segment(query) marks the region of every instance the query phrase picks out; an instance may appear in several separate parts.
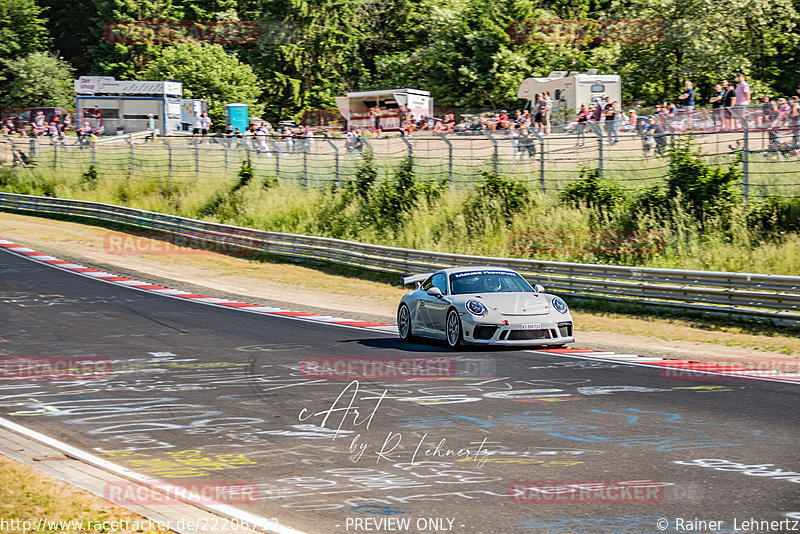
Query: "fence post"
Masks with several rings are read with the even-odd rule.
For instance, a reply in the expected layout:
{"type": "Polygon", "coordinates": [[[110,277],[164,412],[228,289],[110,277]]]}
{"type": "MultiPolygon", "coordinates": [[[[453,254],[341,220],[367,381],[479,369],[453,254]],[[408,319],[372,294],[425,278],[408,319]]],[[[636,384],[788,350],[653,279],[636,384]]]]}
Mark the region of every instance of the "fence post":
{"type": "Polygon", "coordinates": [[[195,152],[195,172],[196,176],[199,176],[199,146],[196,141],[192,138],[188,138],[189,142],[193,145],[195,152]]]}
{"type": "Polygon", "coordinates": [[[303,147],[303,187],[308,187],[308,178],[307,159],[308,147],[307,145],[303,147]]]}
{"type": "Polygon", "coordinates": [[[451,141],[441,132],[437,132],[438,136],[447,144],[448,148],[448,183],[452,185],[453,179],[453,149],[451,141]]]}
{"type": "Polygon", "coordinates": [[[532,135],[539,141],[540,147],[540,187],[542,192],[546,192],[545,177],[545,161],[544,156],[545,152],[544,147],[544,140],[539,134],[539,133],[529,128],[528,132],[532,135]]]}
{"type": "Polygon", "coordinates": [[[325,139],[328,144],[334,149],[335,161],[335,169],[334,182],[334,186],[338,188],[340,171],[339,170],[339,153],[338,149],[333,141],[326,134],[325,139]]]}
{"type": "Polygon", "coordinates": [[[495,174],[498,174],[499,170],[499,149],[497,141],[493,137],[493,136],[489,134],[487,130],[480,130],[492,143],[494,148],[493,161],[493,169],[495,174]]]}
{"type": "Polygon", "coordinates": [[[96,144],[94,140],[90,140],[92,151],[92,164],[96,169],[96,144]]]}
{"type": "Polygon", "coordinates": [[[747,118],[743,110],[742,114],[743,134],[743,143],[741,155],[742,155],[742,186],[743,200],[746,205],[749,199],[749,136],[747,118]]]}
{"type": "Polygon", "coordinates": [[[133,177],[134,163],[134,145],[130,137],[126,137],[126,141],[129,145],[130,149],[129,168],[129,177],[133,177]]]}
{"type": "Polygon", "coordinates": [[[598,172],[600,177],[602,178],[604,173],[603,143],[603,137],[598,125],[591,121],[588,121],[584,124],[588,124],[590,128],[597,137],[598,139],[598,155],[599,159],[598,166],[598,172]]]}
{"type": "Polygon", "coordinates": [[[413,157],[413,146],[412,146],[404,135],[400,135],[400,139],[406,144],[408,152],[408,157],[410,161],[413,157]]]}
{"type": "Polygon", "coordinates": [[[173,173],[173,155],[172,146],[168,143],[166,139],[162,138],[162,142],[165,144],[168,149],[168,182],[171,186],[171,184],[173,173]]]}
{"type": "Polygon", "coordinates": [[[38,139],[35,137],[31,138],[29,143],[30,151],[30,163],[36,162],[38,154],[38,139]]]}
{"type": "Polygon", "coordinates": [[[54,142],[52,137],[51,136],[50,141],[53,146],[54,155],[53,156],[53,169],[55,170],[57,169],[58,151],[58,143],[54,142]]]}

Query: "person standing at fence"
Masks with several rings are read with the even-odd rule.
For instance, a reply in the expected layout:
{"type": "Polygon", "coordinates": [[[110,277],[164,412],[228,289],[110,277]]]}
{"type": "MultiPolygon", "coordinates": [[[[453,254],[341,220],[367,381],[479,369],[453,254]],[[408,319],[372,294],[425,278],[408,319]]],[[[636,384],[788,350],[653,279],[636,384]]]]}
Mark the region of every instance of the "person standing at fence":
{"type": "Polygon", "coordinates": [[[738,108],[738,118],[743,128],[747,125],[746,124],[745,114],[747,106],[751,105],[751,90],[750,85],[746,82],[744,74],[740,73],[737,77],[738,83],[735,88],[735,92],[736,98],[735,107],[738,108]]]}
{"type": "Polygon", "coordinates": [[[606,129],[609,144],[616,144],[618,141],[618,130],[620,125],[621,115],[618,102],[614,101],[604,112],[606,129]]]}
{"type": "Polygon", "coordinates": [[[199,136],[201,132],[202,126],[202,118],[199,112],[195,112],[193,120],[193,132],[192,132],[194,136],[199,136]]]}
{"type": "Polygon", "coordinates": [[[549,135],[551,132],[551,116],[554,102],[550,95],[549,91],[544,91],[545,109],[545,114],[544,118],[545,130],[544,135],[549,135]]]}
{"type": "Polygon", "coordinates": [[[146,116],[148,117],[147,122],[146,130],[148,134],[145,138],[145,142],[151,139],[155,140],[155,120],[154,115],[151,113],[146,116]]]}
{"type": "Polygon", "coordinates": [[[735,123],[733,119],[733,108],[736,104],[736,96],[734,84],[731,82],[727,82],[726,91],[723,97],[723,105],[725,109],[725,124],[724,128],[729,131],[733,129],[735,123]]]}
{"type": "Polygon", "coordinates": [[[208,135],[210,128],[213,124],[212,120],[208,115],[208,113],[203,113],[200,120],[201,134],[204,138],[208,135]]]}
{"type": "Polygon", "coordinates": [[[543,95],[536,93],[533,107],[534,117],[533,124],[533,128],[537,133],[541,131],[544,125],[544,119],[545,103],[543,99],[543,95]]]}
{"type": "Polygon", "coordinates": [[[721,84],[716,84],[714,87],[714,92],[709,99],[712,109],[712,125],[716,131],[720,131],[723,127],[722,118],[722,109],[725,92],[721,84]]]}
{"type": "Polygon", "coordinates": [[[576,135],[577,133],[577,146],[584,146],[584,141],[585,131],[587,127],[586,124],[589,118],[589,113],[587,109],[586,104],[581,104],[580,109],[576,116],[577,120],[576,135]]]}
{"type": "Polygon", "coordinates": [[[693,114],[695,106],[695,90],[691,81],[686,80],[684,84],[684,91],[677,97],[683,107],[682,111],[686,114],[687,122],[687,127],[691,130],[693,114]]]}
{"type": "Polygon", "coordinates": [[[380,138],[382,133],[381,115],[381,111],[378,105],[374,106],[376,107],[371,108],[369,113],[372,121],[372,132],[375,136],[375,138],[380,138]]]}

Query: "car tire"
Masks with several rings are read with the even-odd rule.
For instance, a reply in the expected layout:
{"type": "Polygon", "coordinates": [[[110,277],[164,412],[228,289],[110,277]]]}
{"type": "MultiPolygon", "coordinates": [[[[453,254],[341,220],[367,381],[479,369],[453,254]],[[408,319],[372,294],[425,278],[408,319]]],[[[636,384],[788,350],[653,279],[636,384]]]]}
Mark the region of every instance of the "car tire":
{"type": "Polygon", "coordinates": [[[463,343],[463,336],[461,322],[458,313],[455,309],[450,309],[447,314],[446,319],[446,342],[451,349],[455,349],[461,347],[463,343]]]}
{"type": "Polygon", "coordinates": [[[410,342],[414,340],[413,330],[411,320],[410,311],[407,305],[404,303],[399,306],[397,317],[398,333],[402,342],[410,342]]]}

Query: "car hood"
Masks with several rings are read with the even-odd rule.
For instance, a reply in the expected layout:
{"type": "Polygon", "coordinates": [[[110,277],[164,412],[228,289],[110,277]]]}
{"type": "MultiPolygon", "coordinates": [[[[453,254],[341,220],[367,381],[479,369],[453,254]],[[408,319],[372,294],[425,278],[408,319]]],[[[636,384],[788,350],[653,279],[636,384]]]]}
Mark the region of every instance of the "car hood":
{"type": "Polygon", "coordinates": [[[519,292],[521,293],[485,293],[478,296],[471,297],[481,302],[491,310],[504,315],[538,315],[550,313],[550,297],[542,293],[519,292]]]}

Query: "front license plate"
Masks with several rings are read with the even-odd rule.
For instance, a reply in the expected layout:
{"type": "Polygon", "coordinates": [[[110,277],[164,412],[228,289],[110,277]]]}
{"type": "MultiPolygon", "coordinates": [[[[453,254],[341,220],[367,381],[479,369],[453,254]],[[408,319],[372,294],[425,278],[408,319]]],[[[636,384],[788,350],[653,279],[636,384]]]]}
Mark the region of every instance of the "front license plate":
{"type": "Polygon", "coordinates": [[[534,323],[535,324],[523,324],[521,325],[523,330],[537,330],[542,328],[542,326],[543,325],[534,323]]]}

